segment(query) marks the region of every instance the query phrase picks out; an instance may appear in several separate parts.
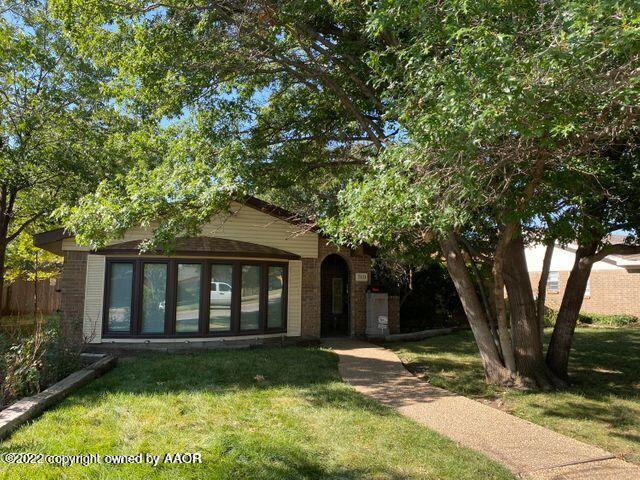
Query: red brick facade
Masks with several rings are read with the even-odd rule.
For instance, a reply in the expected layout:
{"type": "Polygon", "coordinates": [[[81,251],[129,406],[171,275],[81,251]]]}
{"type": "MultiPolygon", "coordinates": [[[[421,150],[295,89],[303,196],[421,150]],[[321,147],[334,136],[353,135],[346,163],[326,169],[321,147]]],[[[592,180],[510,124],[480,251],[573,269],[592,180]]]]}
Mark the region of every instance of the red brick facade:
{"type": "Polygon", "coordinates": [[[365,335],[366,321],[366,289],[370,281],[371,271],[371,257],[363,252],[361,247],[355,250],[328,244],[324,238],[319,237],[318,258],[314,259],[306,258],[302,260],[302,336],[316,338],[320,337],[321,325],[321,268],[322,262],[329,254],[338,254],[345,260],[349,268],[350,300],[350,331],[352,335],[361,336],[365,335]],[[356,282],[356,273],[366,273],[368,282],[356,282]]]}
{"type": "MultiPolygon", "coordinates": [[[[593,270],[590,276],[588,293],[584,299],[581,310],[588,313],[609,314],[626,314],[640,317],[640,270],[611,269],[609,270],[593,270]]],[[[559,291],[556,293],[547,291],[547,306],[557,310],[560,306],[569,275],[569,271],[559,271],[558,276],[559,291]]],[[[531,272],[530,277],[534,291],[536,293],[540,272],[531,272]]]]}
{"type": "Polygon", "coordinates": [[[61,296],[60,303],[60,316],[61,328],[64,338],[72,342],[79,342],[83,341],[82,326],[84,311],[85,284],[87,265],[87,253],[78,251],[64,251],[64,267],[61,274],[60,283],[61,296]]]}

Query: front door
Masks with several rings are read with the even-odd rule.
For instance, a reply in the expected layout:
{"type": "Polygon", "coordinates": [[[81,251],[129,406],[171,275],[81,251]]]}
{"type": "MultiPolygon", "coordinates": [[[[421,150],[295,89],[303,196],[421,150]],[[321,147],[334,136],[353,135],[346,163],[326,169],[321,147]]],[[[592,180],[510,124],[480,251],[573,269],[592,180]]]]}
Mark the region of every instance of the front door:
{"type": "Polygon", "coordinates": [[[347,264],[339,255],[334,254],[327,257],[323,262],[321,268],[321,336],[349,335],[349,272],[347,264]]]}

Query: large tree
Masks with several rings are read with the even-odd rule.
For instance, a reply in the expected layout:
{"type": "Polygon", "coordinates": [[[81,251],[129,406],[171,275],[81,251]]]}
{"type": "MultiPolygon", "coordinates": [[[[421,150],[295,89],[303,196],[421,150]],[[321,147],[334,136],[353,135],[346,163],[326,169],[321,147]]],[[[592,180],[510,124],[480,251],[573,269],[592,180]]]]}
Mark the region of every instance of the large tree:
{"type": "Polygon", "coordinates": [[[100,91],[100,80],[105,76],[89,61],[81,59],[61,30],[58,22],[52,20],[44,3],[0,1],[0,292],[5,280],[5,262],[8,246],[22,234],[51,222],[50,217],[54,210],[65,203],[72,203],[81,196],[91,192],[99,181],[120,168],[118,150],[109,146],[111,133],[126,131],[129,122],[123,119],[108,102],[100,91]]]}
{"type": "Polygon", "coordinates": [[[305,1],[198,2],[194,0],[101,2],[97,0],[53,1],[59,15],[84,52],[118,74],[112,83],[123,105],[150,118],[174,118],[178,131],[167,156],[151,169],[144,164],[116,182],[106,182],[95,195],[70,212],[69,224],[82,240],[99,243],[140,221],[161,220],[155,234],[160,241],[197,228],[209,214],[223,207],[228,193],[277,193],[307,205],[339,242],[407,243],[411,249],[440,246],[474,332],[489,381],[504,383],[519,381],[538,386],[558,385],[557,378],[545,366],[537,312],[523,257],[525,241],[543,218],[560,214],[564,205],[581,201],[579,196],[556,201],[537,202],[543,192],[560,192],[561,170],[580,177],[598,175],[597,162],[609,160],[599,153],[620,139],[634,139],[638,109],[638,14],[635,2],[481,2],[433,2],[397,0],[382,3],[305,1]],[[470,260],[491,265],[490,286],[482,297],[467,265],[470,260]],[[504,302],[505,285],[511,302],[504,302]]]}

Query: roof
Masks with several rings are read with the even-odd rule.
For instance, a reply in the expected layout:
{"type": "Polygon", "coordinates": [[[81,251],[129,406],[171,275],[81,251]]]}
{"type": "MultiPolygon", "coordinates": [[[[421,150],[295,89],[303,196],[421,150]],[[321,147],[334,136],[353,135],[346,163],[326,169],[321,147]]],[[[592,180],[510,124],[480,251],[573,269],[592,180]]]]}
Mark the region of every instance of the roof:
{"type": "MultiPolygon", "coordinates": [[[[640,254],[635,253],[631,254],[611,253],[599,261],[619,266],[624,268],[627,267],[640,268],[640,254]]],[[[626,235],[614,234],[610,234],[607,238],[610,245],[617,245],[624,244],[627,237],[626,235]]],[[[574,244],[564,245],[556,243],[556,247],[575,254],[577,250],[577,245],[574,244]]]]}
{"type": "Polygon", "coordinates": [[[53,243],[62,240],[66,238],[70,238],[74,235],[71,234],[63,228],[54,229],[54,230],[38,233],[33,235],[33,239],[35,247],[42,247],[45,245],[53,243]]]}
{"type": "MultiPolygon", "coordinates": [[[[301,256],[276,248],[252,243],[205,236],[179,238],[175,245],[169,253],[196,256],[209,256],[213,254],[217,256],[264,258],[299,259],[301,256]]],[[[95,254],[139,254],[142,240],[133,240],[112,245],[96,250],[95,254]]],[[[141,255],[151,255],[166,254],[163,249],[145,252],[141,255]]]]}

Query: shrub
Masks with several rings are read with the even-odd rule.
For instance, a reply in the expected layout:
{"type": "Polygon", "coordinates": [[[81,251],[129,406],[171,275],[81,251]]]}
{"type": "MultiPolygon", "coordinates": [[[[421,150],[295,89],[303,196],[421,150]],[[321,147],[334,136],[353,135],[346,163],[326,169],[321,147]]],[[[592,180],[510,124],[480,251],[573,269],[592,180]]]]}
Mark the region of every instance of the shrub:
{"type": "Polygon", "coordinates": [[[589,313],[581,313],[579,316],[578,322],[582,324],[597,325],[619,327],[640,323],[640,318],[630,315],[609,315],[589,313]]]}
{"type": "Polygon", "coordinates": [[[545,307],[544,322],[544,326],[547,327],[551,327],[555,326],[556,321],[557,317],[557,311],[547,307],[545,307]]]}
{"type": "MultiPolygon", "coordinates": [[[[616,327],[621,327],[640,323],[640,318],[630,315],[619,314],[617,315],[610,315],[580,312],[578,319],[578,323],[584,325],[594,325],[616,327]]],[[[556,322],[558,312],[545,306],[544,327],[553,327],[556,322]]]]}
{"type": "Polygon", "coordinates": [[[35,394],[78,368],[80,364],[80,347],[65,343],[60,334],[58,321],[38,319],[33,332],[29,334],[18,333],[12,336],[7,334],[3,335],[0,340],[0,372],[3,378],[0,387],[0,400],[2,408],[18,398],[35,394]]]}

